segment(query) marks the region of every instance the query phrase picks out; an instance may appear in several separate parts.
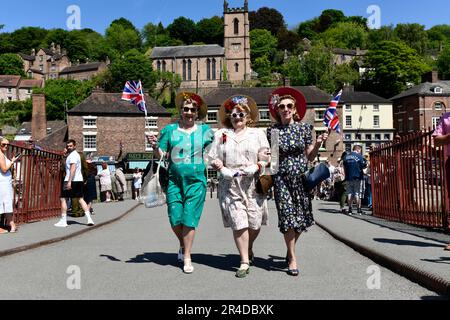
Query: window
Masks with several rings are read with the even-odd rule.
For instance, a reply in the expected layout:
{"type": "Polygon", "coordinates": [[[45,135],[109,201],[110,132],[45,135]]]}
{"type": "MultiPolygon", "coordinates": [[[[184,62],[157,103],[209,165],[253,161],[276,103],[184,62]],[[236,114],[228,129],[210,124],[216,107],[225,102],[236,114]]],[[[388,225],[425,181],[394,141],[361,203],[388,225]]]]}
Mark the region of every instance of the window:
{"type": "Polygon", "coordinates": [[[352,150],[352,145],[350,143],[346,143],[345,146],[345,151],[347,152],[351,152],[352,150]]]}
{"type": "Polygon", "coordinates": [[[375,139],[376,140],[378,141],[381,140],[381,134],[376,134],[374,135],[375,139]]]}
{"type": "Polygon", "coordinates": [[[39,61],[42,62],[43,62],[43,55],[40,55],[39,57],[39,61]]]}
{"type": "Polygon", "coordinates": [[[32,94],[32,89],[27,89],[27,94],[32,94]]]}
{"type": "Polygon", "coordinates": [[[350,134],[345,134],[344,139],[347,141],[351,141],[352,137],[352,135],[350,134]]]}
{"type": "Polygon", "coordinates": [[[438,94],[442,94],[443,92],[442,87],[438,87],[440,86],[434,88],[434,93],[438,94]]]}
{"type": "Polygon", "coordinates": [[[217,171],[213,169],[208,169],[207,172],[207,178],[210,179],[217,179],[218,175],[217,171]]]}
{"type": "Polygon", "coordinates": [[[352,126],[352,116],[346,116],[345,123],[346,127],[351,128],[352,126]]]}
{"type": "Polygon", "coordinates": [[[234,33],[235,35],[239,34],[239,21],[236,17],[233,21],[234,27],[234,33]]]}
{"type": "Polygon", "coordinates": [[[384,140],[388,140],[389,142],[390,138],[390,134],[384,134],[384,140]]]}
{"type": "Polygon", "coordinates": [[[163,61],[162,64],[162,71],[165,72],[166,70],[166,61],[163,61]]]}
{"type": "Polygon", "coordinates": [[[52,72],[56,71],[56,66],[53,62],[51,66],[51,71],[54,71],[52,72]]]}
{"type": "Polygon", "coordinates": [[[146,129],[158,129],[158,117],[147,117],[146,120],[146,129]]]}
{"type": "Polygon", "coordinates": [[[372,140],[372,135],[370,134],[366,134],[365,136],[365,140],[372,140]]]}
{"type": "Polygon", "coordinates": [[[352,109],[350,104],[346,104],[345,107],[345,111],[351,111],[352,109]]]}
{"type": "Polygon", "coordinates": [[[239,71],[239,64],[237,63],[235,63],[235,72],[238,73],[239,71]]]}
{"type": "Polygon", "coordinates": [[[324,119],[326,110],[324,109],[316,109],[315,112],[315,121],[322,121],[324,119]]]}
{"type": "Polygon", "coordinates": [[[374,116],[373,117],[373,126],[375,127],[379,127],[380,123],[379,122],[379,117],[380,116],[376,115],[374,116]]]}
{"type": "Polygon", "coordinates": [[[7,91],[8,93],[12,93],[12,88],[8,88],[7,91]]]}
{"type": "Polygon", "coordinates": [[[213,123],[217,122],[217,111],[209,111],[208,110],[207,117],[206,121],[209,122],[215,122],[213,123]]]}
{"type": "MultiPolygon", "coordinates": [[[[160,73],[161,69],[161,61],[158,60],[157,63],[157,69],[160,73]]],[[[185,65],[185,61],[183,61],[183,68],[185,65]]]]}
{"type": "Polygon", "coordinates": [[[436,129],[437,126],[440,120],[440,117],[432,117],[432,128],[433,130],[436,129]]]}
{"type": "Polygon", "coordinates": [[[84,133],[83,146],[83,151],[88,152],[97,151],[97,137],[96,133],[84,133]]]}
{"type": "Polygon", "coordinates": [[[211,80],[211,60],[208,58],[206,61],[206,68],[207,80],[211,80]]]}
{"type": "Polygon", "coordinates": [[[210,77],[214,80],[216,80],[216,59],[212,59],[212,68],[211,70],[212,76],[210,77]]]}
{"type": "Polygon", "coordinates": [[[368,152],[369,151],[371,146],[372,146],[371,143],[366,143],[365,146],[366,151],[368,152]]]}
{"type": "Polygon", "coordinates": [[[443,103],[441,102],[435,102],[434,105],[434,109],[437,110],[442,110],[443,108],[443,103]]]}
{"type": "Polygon", "coordinates": [[[403,123],[403,119],[398,119],[398,128],[399,132],[403,132],[404,130],[403,123]]]}
{"type": "Polygon", "coordinates": [[[8,101],[12,101],[12,97],[8,97],[8,101]]]}
{"type": "Polygon", "coordinates": [[[379,110],[379,105],[378,104],[374,104],[373,106],[373,110],[374,112],[378,112],[379,110]]]}
{"type": "Polygon", "coordinates": [[[270,121],[270,114],[268,110],[262,110],[258,113],[260,113],[260,121],[270,121]]]}
{"type": "Polygon", "coordinates": [[[192,62],[189,58],[188,63],[188,80],[192,80],[192,62]]]}
{"type": "Polygon", "coordinates": [[[44,70],[44,67],[42,63],[39,67],[39,70],[42,71],[44,70]]]}
{"type": "Polygon", "coordinates": [[[361,140],[361,134],[360,133],[356,133],[355,136],[355,140],[361,140]]]}
{"type": "Polygon", "coordinates": [[[183,60],[183,76],[182,74],[183,81],[186,81],[187,79],[187,69],[186,71],[187,67],[187,63],[186,60],[183,60]]]}
{"type": "Polygon", "coordinates": [[[97,117],[91,117],[87,116],[89,117],[83,117],[83,128],[97,128],[97,117]]]}
{"type": "Polygon", "coordinates": [[[409,118],[408,119],[408,131],[413,131],[414,127],[414,121],[413,123],[414,119],[411,117],[409,118]]]}

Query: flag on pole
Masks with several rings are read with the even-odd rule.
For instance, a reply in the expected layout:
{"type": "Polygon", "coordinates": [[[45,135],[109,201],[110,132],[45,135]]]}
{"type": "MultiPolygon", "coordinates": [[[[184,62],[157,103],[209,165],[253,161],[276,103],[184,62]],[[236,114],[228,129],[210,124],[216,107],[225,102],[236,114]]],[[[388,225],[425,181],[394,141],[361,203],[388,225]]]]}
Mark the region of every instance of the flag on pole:
{"type": "Polygon", "coordinates": [[[141,112],[144,112],[146,117],[147,117],[147,111],[146,104],[141,81],[137,82],[133,81],[127,81],[124,88],[122,95],[122,100],[129,101],[133,104],[137,106],[141,112]]]}
{"type": "Polygon", "coordinates": [[[342,132],[341,131],[340,128],[339,117],[338,119],[337,109],[336,109],[339,102],[342,94],[342,90],[340,90],[338,94],[334,97],[326,111],[325,116],[323,121],[327,128],[334,130],[338,133],[342,132]]]}

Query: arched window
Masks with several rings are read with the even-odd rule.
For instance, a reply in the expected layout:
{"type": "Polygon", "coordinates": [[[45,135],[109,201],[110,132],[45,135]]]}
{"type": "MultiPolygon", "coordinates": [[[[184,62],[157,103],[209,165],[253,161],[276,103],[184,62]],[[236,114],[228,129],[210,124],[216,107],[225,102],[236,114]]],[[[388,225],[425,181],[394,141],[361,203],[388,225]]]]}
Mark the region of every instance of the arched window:
{"type": "Polygon", "coordinates": [[[439,102],[435,102],[434,105],[434,109],[436,110],[440,110],[445,109],[445,106],[443,102],[437,101],[439,102]]]}
{"type": "Polygon", "coordinates": [[[160,71],[161,71],[161,61],[158,60],[157,63],[157,70],[160,71]]]}
{"type": "Polygon", "coordinates": [[[207,80],[211,80],[211,60],[208,58],[206,61],[206,68],[207,80]]]}
{"type": "Polygon", "coordinates": [[[192,80],[192,62],[189,58],[188,63],[188,80],[192,80]]]}
{"type": "Polygon", "coordinates": [[[212,59],[212,74],[211,78],[214,80],[216,80],[216,59],[212,59]]]}
{"type": "Polygon", "coordinates": [[[187,79],[186,74],[186,70],[187,64],[186,60],[183,60],[183,77],[182,75],[183,81],[186,81],[187,79]]]}
{"type": "Polygon", "coordinates": [[[166,70],[166,61],[163,61],[162,64],[162,71],[165,72],[166,70]]]}
{"type": "Polygon", "coordinates": [[[237,63],[235,63],[234,67],[235,65],[235,72],[238,73],[239,71],[239,64],[237,63]]]}
{"type": "Polygon", "coordinates": [[[239,21],[236,17],[233,21],[234,25],[234,33],[235,35],[239,34],[239,21]]]}

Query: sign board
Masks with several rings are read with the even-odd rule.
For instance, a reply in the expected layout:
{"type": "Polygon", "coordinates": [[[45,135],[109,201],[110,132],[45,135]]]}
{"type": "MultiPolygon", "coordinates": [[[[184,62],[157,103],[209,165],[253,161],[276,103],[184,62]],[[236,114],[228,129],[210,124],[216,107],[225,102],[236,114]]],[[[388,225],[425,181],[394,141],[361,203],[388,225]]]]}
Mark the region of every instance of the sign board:
{"type": "Polygon", "coordinates": [[[125,157],[126,160],[129,161],[147,161],[151,160],[153,156],[152,153],[128,153],[125,157]]]}

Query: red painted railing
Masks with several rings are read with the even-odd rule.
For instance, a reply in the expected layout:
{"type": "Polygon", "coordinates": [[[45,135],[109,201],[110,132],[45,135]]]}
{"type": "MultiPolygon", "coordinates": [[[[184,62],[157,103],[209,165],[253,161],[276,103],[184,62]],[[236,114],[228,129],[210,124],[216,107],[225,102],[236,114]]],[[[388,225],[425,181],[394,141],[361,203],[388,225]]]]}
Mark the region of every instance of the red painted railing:
{"type": "Polygon", "coordinates": [[[14,219],[16,223],[27,223],[60,216],[60,194],[62,174],[62,154],[52,151],[39,148],[38,149],[31,145],[14,142],[10,144],[7,156],[11,159],[12,155],[22,152],[22,156],[19,161],[15,164],[15,179],[14,183],[15,187],[14,198],[14,219]]]}
{"type": "Polygon", "coordinates": [[[382,218],[426,227],[449,228],[449,201],[447,195],[447,185],[445,177],[445,167],[446,155],[443,147],[433,147],[432,129],[426,132],[416,132],[402,137],[396,141],[378,147],[370,154],[373,203],[373,211],[375,216],[382,218]]]}

